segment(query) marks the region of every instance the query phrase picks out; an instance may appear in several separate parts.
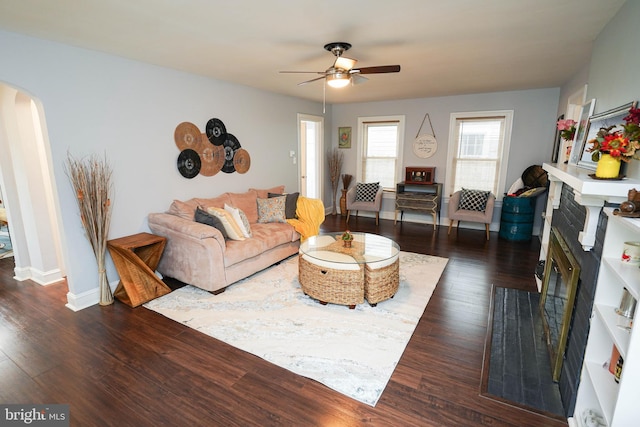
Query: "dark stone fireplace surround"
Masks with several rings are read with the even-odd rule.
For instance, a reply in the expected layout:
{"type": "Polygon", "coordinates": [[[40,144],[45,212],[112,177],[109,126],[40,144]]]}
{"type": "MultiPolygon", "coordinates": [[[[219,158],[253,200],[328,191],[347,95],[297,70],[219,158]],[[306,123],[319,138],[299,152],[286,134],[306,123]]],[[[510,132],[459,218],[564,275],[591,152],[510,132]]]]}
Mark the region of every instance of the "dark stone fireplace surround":
{"type": "Polygon", "coordinates": [[[578,239],[579,233],[582,231],[586,216],[586,208],[575,201],[575,195],[573,189],[565,183],[562,187],[559,208],[553,213],[552,224],[562,236],[579,264],[581,269],[565,352],[559,385],[564,407],[568,417],[572,415],[574,411],[577,394],[590,324],[590,319],[595,295],[595,291],[607,222],[607,217],[601,211],[598,219],[594,247],[589,251],[585,251],[578,239]]]}

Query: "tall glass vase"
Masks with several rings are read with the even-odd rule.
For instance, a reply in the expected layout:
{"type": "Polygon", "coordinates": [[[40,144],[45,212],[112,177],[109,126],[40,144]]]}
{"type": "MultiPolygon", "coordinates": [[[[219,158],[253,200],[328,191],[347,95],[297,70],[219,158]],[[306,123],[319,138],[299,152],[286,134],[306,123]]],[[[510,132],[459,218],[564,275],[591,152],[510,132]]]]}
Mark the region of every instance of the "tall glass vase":
{"type": "Polygon", "coordinates": [[[609,154],[603,153],[598,161],[596,170],[595,175],[598,178],[617,178],[620,173],[621,161],[619,158],[613,157],[609,154]]]}

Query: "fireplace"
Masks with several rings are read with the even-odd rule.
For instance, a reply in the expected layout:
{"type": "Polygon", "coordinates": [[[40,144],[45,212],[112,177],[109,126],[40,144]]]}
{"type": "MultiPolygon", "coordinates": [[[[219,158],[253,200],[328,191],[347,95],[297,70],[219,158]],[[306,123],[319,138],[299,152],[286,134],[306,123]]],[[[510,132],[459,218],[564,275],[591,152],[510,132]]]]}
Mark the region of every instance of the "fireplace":
{"type": "Polygon", "coordinates": [[[544,331],[551,361],[552,375],[554,381],[559,382],[569,328],[571,320],[580,272],[580,266],[556,228],[552,226],[549,241],[549,249],[546,262],[539,307],[543,322],[544,331]]]}
{"type": "MultiPolygon", "coordinates": [[[[558,385],[567,416],[573,416],[584,359],[586,345],[589,333],[597,280],[603,249],[607,224],[607,216],[603,214],[602,207],[609,204],[618,204],[626,200],[630,189],[638,186],[638,180],[607,181],[589,178],[591,171],[569,164],[546,164],[542,166],[549,174],[550,185],[547,206],[544,218],[544,228],[541,238],[541,259],[546,260],[548,255],[551,229],[555,227],[555,233],[561,236],[580,267],[580,278],[577,285],[569,329],[566,341],[558,385]]],[[[541,280],[538,284],[540,291],[543,284],[541,280]]]]}

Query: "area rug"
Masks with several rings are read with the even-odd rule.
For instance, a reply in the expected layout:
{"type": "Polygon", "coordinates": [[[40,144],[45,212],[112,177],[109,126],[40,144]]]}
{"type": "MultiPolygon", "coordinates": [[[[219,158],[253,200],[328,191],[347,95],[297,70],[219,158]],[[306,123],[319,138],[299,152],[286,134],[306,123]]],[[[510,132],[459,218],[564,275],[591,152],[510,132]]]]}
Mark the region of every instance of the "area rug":
{"type": "Polygon", "coordinates": [[[232,285],[223,293],[216,295],[191,286],[186,286],[145,304],[147,308],[302,376],[316,380],[332,389],[371,406],[375,406],[391,376],[425,308],[447,263],[447,258],[400,252],[400,286],[394,298],[379,303],[375,308],[365,302],[352,310],[342,305],[322,305],[304,294],[298,281],[298,261],[295,255],[279,264],[232,285]]]}
{"type": "Polygon", "coordinates": [[[9,236],[4,234],[0,234],[0,259],[8,257],[13,256],[13,251],[11,243],[9,236]]]}

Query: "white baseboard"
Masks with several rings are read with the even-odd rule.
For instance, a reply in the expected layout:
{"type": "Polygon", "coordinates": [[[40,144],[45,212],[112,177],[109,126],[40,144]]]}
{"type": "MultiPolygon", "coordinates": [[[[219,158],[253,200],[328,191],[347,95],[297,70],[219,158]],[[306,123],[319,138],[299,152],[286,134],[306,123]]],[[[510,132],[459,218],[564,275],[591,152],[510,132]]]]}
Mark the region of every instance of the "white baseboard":
{"type": "Polygon", "coordinates": [[[14,279],[20,281],[31,280],[42,286],[50,285],[61,281],[65,279],[60,269],[56,269],[44,272],[32,267],[17,267],[13,269],[15,274],[14,279]]]}
{"type": "MultiPolygon", "coordinates": [[[[99,304],[100,300],[100,291],[98,287],[78,294],[76,294],[69,292],[67,294],[67,301],[66,307],[73,311],[79,311],[86,308],[99,304]]],[[[118,282],[110,283],[110,285],[112,292],[116,289],[118,282]]]]}

